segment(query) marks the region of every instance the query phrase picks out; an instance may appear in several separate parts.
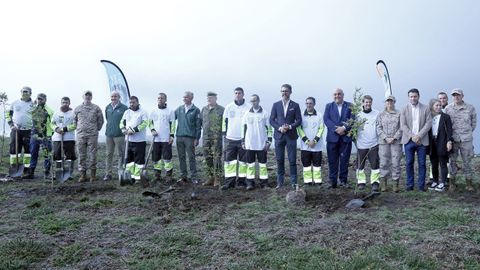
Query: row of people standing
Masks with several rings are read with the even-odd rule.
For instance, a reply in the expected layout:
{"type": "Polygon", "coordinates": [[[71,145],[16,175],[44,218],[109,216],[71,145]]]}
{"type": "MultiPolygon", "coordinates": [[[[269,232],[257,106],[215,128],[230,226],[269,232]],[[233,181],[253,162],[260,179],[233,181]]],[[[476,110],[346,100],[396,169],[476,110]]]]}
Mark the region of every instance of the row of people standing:
{"type": "Polygon", "coordinates": [[[22,87],[21,92],[21,98],[11,103],[6,118],[11,129],[10,160],[10,167],[22,168],[21,177],[25,179],[34,179],[39,155],[44,157],[44,177],[48,180],[51,176],[51,167],[52,141],[53,143],[53,158],[55,162],[67,161],[71,164],[69,168],[71,174],[74,168],[73,163],[77,158],[75,146],[79,155],[79,163],[78,168],[81,174],[82,181],[86,181],[86,169],[91,168],[91,180],[96,180],[96,155],[98,140],[98,133],[104,123],[102,111],[98,106],[92,103],[92,91],[86,91],[83,96],[84,102],[73,110],[70,106],[70,100],[67,96],[62,98],[59,110],[55,112],[47,105],[47,95],[41,92],[37,95],[36,100],[32,100],[32,91],[30,87],[22,87]],[[62,154],[66,155],[62,160],[62,154]]]}
{"type": "MultiPolygon", "coordinates": [[[[239,87],[234,90],[234,101],[224,108],[216,103],[217,94],[209,92],[207,96],[207,105],[200,110],[192,102],[194,93],[186,92],[183,98],[184,104],[173,111],[166,106],[167,97],[165,93],[158,94],[158,106],[149,114],[140,107],[138,98],[130,97],[130,107],[120,103],[120,95],[115,91],[111,93],[111,103],[105,107],[107,146],[106,171],[104,180],[113,179],[113,152],[117,150],[119,167],[123,161],[124,145],[127,138],[127,167],[134,179],[138,179],[145,162],[146,128],[154,135],[153,156],[155,175],[159,181],[162,177],[161,172],[165,169],[165,176],[172,177],[172,143],[176,136],[179,155],[181,180],[188,180],[187,157],[190,165],[190,179],[198,180],[195,153],[203,127],[203,146],[208,178],[204,184],[219,186],[222,178],[221,159],[224,149],[224,190],[241,184],[251,190],[255,186],[255,161],[259,162],[260,186],[266,186],[268,177],[266,165],[267,152],[272,142],[270,127],[274,128],[275,154],[277,161],[277,187],[283,186],[285,171],[284,160],[286,147],[290,166],[291,185],[297,184],[296,153],[297,137],[301,137],[301,158],[305,183],[321,183],[321,163],[324,122],[327,129],[326,138],[330,188],[336,188],[337,184],[348,187],[348,165],[353,140],[348,134],[351,127],[346,123],[353,117],[350,103],[343,100],[344,96],[342,89],[334,90],[334,101],[326,105],[324,116],[314,110],[315,100],[312,96],[306,99],[306,109],[302,116],[298,104],[289,99],[293,89],[287,83],[281,87],[282,100],[274,104],[270,114],[259,105],[260,99],[259,95],[251,95],[250,107],[245,102],[243,89],[239,87]]],[[[374,189],[386,190],[388,175],[394,179],[394,191],[399,189],[401,146],[405,147],[407,170],[407,190],[413,190],[413,153],[417,152],[420,170],[418,183],[420,191],[425,188],[425,157],[429,148],[433,167],[434,186],[445,187],[445,153],[452,151],[455,165],[456,154],[460,151],[464,160],[467,186],[471,187],[471,172],[469,161],[473,154],[472,135],[476,122],[476,113],[472,106],[463,102],[463,91],[456,89],[452,92],[455,101],[447,107],[443,104],[444,110],[451,113],[436,113],[432,102],[433,120],[431,110],[419,102],[419,90],[413,89],[408,92],[409,104],[400,112],[395,109],[395,100],[393,96],[385,99],[385,111],[380,113],[372,108],[373,98],[365,96],[363,102],[363,111],[357,116],[366,120],[356,142],[358,151],[357,177],[359,188],[366,186],[365,161],[369,159],[372,169],[371,182],[374,189]],[[441,168],[441,180],[438,184],[438,163],[441,168]],[[449,125],[449,115],[454,117],[453,125],[449,125]]],[[[49,135],[54,143],[54,160],[60,160],[60,140],[64,140],[66,160],[75,160],[75,131],[80,162],[80,181],[96,180],[96,154],[99,130],[103,127],[103,117],[101,109],[92,103],[92,92],[86,91],[83,96],[84,102],[73,111],[69,106],[71,101],[66,97],[62,98],[60,110],[54,114],[46,104],[46,94],[39,94],[34,107],[31,98],[31,89],[26,87],[21,90],[22,98],[12,104],[8,116],[12,132],[18,131],[19,148],[24,147],[25,178],[33,178],[40,147],[50,150],[49,135]],[[92,171],[87,178],[87,169],[92,171]]],[[[15,165],[15,143],[12,139],[10,164],[15,165]]],[[[49,175],[50,165],[46,156],[45,173],[49,175]]],[[[453,187],[457,168],[452,165],[453,187]]],[[[446,100],[447,94],[440,93],[439,100],[446,100]]]]}
{"type": "MultiPolygon", "coordinates": [[[[363,97],[363,110],[356,117],[365,121],[362,128],[358,131],[358,137],[356,141],[357,150],[357,184],[359,189],[364,189],[366,185],[365,162],[369,161],[372,169],[370,179],[373,191],[388,190],[387,180],[391,177],[394,183],[393,191],[399,191],[399,182],[401,174],[400,165],[402,154],[402,146],[404,147],[406,168],[406,191],[414,190],[414,165],[416,153],[418,164],[418,173],[417,186],[419,191],[424,191],[428,188],[443,192],[448,188],[453,192],[456,187],[457,170],[456,161],[459,152],[462,157],[467,190],[473,190],[473,184],[471,170],[471,159],[473,155],[473,132],[476,126],[476,112],[473,106],[463,101],[463,92],[460,88],[452,90],[453,102],[448,105],[448,95],[444,92],[440,92],[437,99],[432,99],[428,106],[419,102],[420,92],[416,89],[410,89],[408,93],[409,103],[400,111],[395,109],[395,96],[390,96],[385,99],[385,110],[381,112],[372,109],[373,98],[367,95],[363,97]],[[427,153],[430,157],[432,173],[432,180],[426,184],[426,159],[427,153]],[[451,169],[450,184],[447,177],[448,171],[447,164],[450,158],[451,169]]],[[[345,126],[339,133],[336,129],[343,126],[338,125],[333,127],[327,127],[345,139],[338,141],[347,145],[343,148],[348,150],[349,138],[340,132],[349,128],[345,126]]],[[[335,100],[330,106],[339,105],[343,103],[341,90],[337,90],[334,95],[335,100]]],[[[335,187],[336,180],[331,169],[335,164],[331,163],[329,167],[330,173],[331,187],[335,187]]],[[[347,168],[344,166],[340,180],[346,179],[347,168]]],[[[337,123],[345,123],[349,121],[347,115],[337,123]]],[[[329,141],[327,136],[327,152],[334,142],[329,141]]],[[[349,159],[344,156],[344,163],[349,159]]]]}

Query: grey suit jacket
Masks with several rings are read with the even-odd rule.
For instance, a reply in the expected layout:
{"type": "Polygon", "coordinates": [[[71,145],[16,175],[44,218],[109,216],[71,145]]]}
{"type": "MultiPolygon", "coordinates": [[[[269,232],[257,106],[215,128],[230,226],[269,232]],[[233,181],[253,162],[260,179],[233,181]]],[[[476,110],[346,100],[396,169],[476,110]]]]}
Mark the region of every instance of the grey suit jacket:
{"type": "MultiPolygon", "coordinates": [[[[429,140],[428,133],[432,126],[432,122],[431,113],[429,107],[419,102],[418,104],[419,108],[419,130],[417,135],[421,137],[421,141],[422,145],[427,146],[429,145],[429,140]]],[[[402,135],[401,142],[403,144],[407,144],[414,135],[412,132],[413,121],[412,116],[412,106],[413,105],[409,104],[401,110],[400,123],[402,131],[402,135]]]]}

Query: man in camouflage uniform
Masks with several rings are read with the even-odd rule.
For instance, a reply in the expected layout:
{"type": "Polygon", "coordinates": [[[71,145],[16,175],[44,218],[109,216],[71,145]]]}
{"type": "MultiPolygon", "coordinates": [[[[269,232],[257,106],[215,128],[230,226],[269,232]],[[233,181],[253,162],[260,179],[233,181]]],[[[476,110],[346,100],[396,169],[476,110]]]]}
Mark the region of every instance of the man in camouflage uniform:
{"type": "Polygon", "coordinates": [[[476,112],[473,106],[464,102],[463,99],[464,95],[462,90],[457,88],[452,90],[453,102],[445,108],[446,113],[451,117],[453,130],[453,140],[454,138],[453,150],[450,156],[451,173],[449,190],[454,192],[456,187],[455,185],[457,170],[456,160],[459,152],[460,152],[463,162],[463,172],[466,180],[467,190],[472,191],[474,190],[472,178],[471,160],[474,154],[473,147],[473,132],[476,127],[476,112]]]}
{"type": "Polygon", "coordinates": [[[92,103],[92,91],[85,91],[83,96],[84,102],[74,109],[74,115],[77,139],[77,148],[79,156],[79,167],[80,175],[79,182],[87,182],[87,173],[86,171],[89,167],[91,171],[90,182],[96,181],[96,156],[98,141],[98,133],[101,129],[104,122],[102,110],[99,106],[92,103]],[[87,165],[87,158],[88,160],[88,168],[87,165]]]}
{"type": "Polygon", "coordinates": [[[222,120],[224,111],[224,107],[217,104],[217,94],[212,92],[207,92],[207,104],[201,111],[203,126],[203,147],[205,160],[207,168],[208,180],[202,185],[207,186],[215,185],[215,187],[220,185],[220,179],[222,175],[222,165],[221,161],[222,151],[222,120]]]}
{"type": "Polygon", "coordinates": [[[37,103],[31,112],[32,122],[32,129],[30,143],[31,158],[27,179],[34,179],[34,173],[37,163],[40,150],[44,158],[44,178],[46,179],[50,178],[50,166],[51,168],[50,154],[52,149],[51,138],[53,131],[51,125],[51,121],[53,114],[53,110],[46,105],[46,94],[40,93],[37,97],[37,103]]]}
{"type": "Polygon", "coordinates": [[[379,113],[377,117],[377,124],[376,128],[378,137],[380,162],[380,179],[381,191],[384,192],[388,191],[387,178],[390,174],[394,182],[393,192],[399,192],[399,181],[401,173],[400,163],[402,156],[402,147],[401,142],[402,132],[400,128],[400,112],[395,109],[395,96],[388,96],[385,101],[385,110],[379,113]]]}
{"type": "Polygon", "coordinates": [[[16,142],[16,138],[15,134],[18,133],[18,148],[17,150],[19,155],[18,162],[19,163],[24,165],[23,178],[29,177],[28,175],[31,157],[30,150],[30,139],[32,126],[31,111],[33,107],[31,96],[32,92],[31,88],[26,86],[21,89],[21,99],[13,101],[6,115],[6,119],[11,129],[10,139],[10,166],[13,167],[17,165],[16,148],[15,150],[16,142]],[[24,152],[22,161],[21,155],[22,147],[24,152]]]}

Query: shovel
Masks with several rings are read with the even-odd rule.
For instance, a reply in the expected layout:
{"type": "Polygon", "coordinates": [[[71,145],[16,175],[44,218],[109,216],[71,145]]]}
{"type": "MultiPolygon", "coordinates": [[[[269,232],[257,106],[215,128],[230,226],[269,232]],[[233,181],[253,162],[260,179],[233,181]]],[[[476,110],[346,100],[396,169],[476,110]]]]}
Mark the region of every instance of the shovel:
{"type": "Polygon", "coordinates": [[[70,163],[67,169],[65,167],[65,162],[66,164],[64,153],[64,135],[62,132],[61,137],[60,145],[61,155],[61,159],[60,161],[56,161],[55,175],[56,181],[57,179],[60,183],[64,183],[71,175],[70,170],[71,166],[71,162],[68,163],[70,163]]]}
{"type": "Polygon", "coordinates": [[[148,150],[148,151],[144,166],[141,170],[140,175],[140,180],[143,187],[143,188],[147,188],[149,185],[150,180],[148,179],[147,172],[146,167],[147,169],[149,159],[152,151],[155,140],[155,137],[153,137],[152,142],[148,150]]]}
{"type": "Polygon", "coordinates": [[[120,186],[125,186],[123,185],[131,184],[131,173],[126,169],[128,152],[128,143],[129,137],[128,133],[125,137],[125,150],[123,163],[122,168],[118,170],[118,174],[120,186]]]}
{"type": "Polygon", "coordinates": [[[145,191],[141,194],[144,196],[150,196],[155,198],[156,197],[161,197],[161,195],[167,193],[171,192],[175,190],[175,188],[171,186],[169,186],[169,188],[163,191],[158,193],[150,191],[145,191]]]}
{"type": "Polygon", "coordinates": [[[361,199],[353,199],[348,202],[346,206],[348,208],[360,208],[364,206],[366,201],[375,197],[381,194],[380,192],[371,192],[371,193],[367,195],[361,199]]]}
{"type": "Polygon", "coordinates": [[[23,174],[24,166],[23,164],[19,164],[18,142],[18,130],[15,130],[15,150],[16,158],[15,156],[16,161],[16,165],[15,166],[11,166],[9,170],[9,176],[13,178],[19,178],[23,174]]]}

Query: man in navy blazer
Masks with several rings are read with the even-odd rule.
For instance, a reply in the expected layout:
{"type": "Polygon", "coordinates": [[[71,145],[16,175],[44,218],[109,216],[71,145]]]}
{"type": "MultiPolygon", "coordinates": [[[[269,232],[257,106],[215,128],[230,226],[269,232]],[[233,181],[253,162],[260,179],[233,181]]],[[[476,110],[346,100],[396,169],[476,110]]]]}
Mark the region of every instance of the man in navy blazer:
{"type": "Polygon", "coordinates": [[[288,84],[284,84],[281,88],[282,100],[275,103],[273,105],[270,117],[270,123],[274,130],[275,148],[275,154],[277,162],[277,188],[280,188],[284,182],[285,166],[284,162],[285,156],[285,147],[287,147],[287,151],[290,169],[291,184],[293,188],[297,183],[296,152],[298,134],[297,136],[296,128],[302,123],[302,118],[299,104],[289,99],[292,92],[292,87],[288,84]]]}
{"type": "Polygon", "coordinates": [[[337,179],[340,178],[340,185],[348,188],[348,168],[352,144],[352,138],[346,135],[350,129],[347,123],[347,121],[353,117],[350,107],[351,103],[344,101],[344,94],[342,89],[336,88],[333,95],[334,101],[326,105],[324,115],[324,123],[327,127],[327,135],[326,139],[327,143],[327,153],[328,159],[330,188],[337,188],[337,179]]]}

